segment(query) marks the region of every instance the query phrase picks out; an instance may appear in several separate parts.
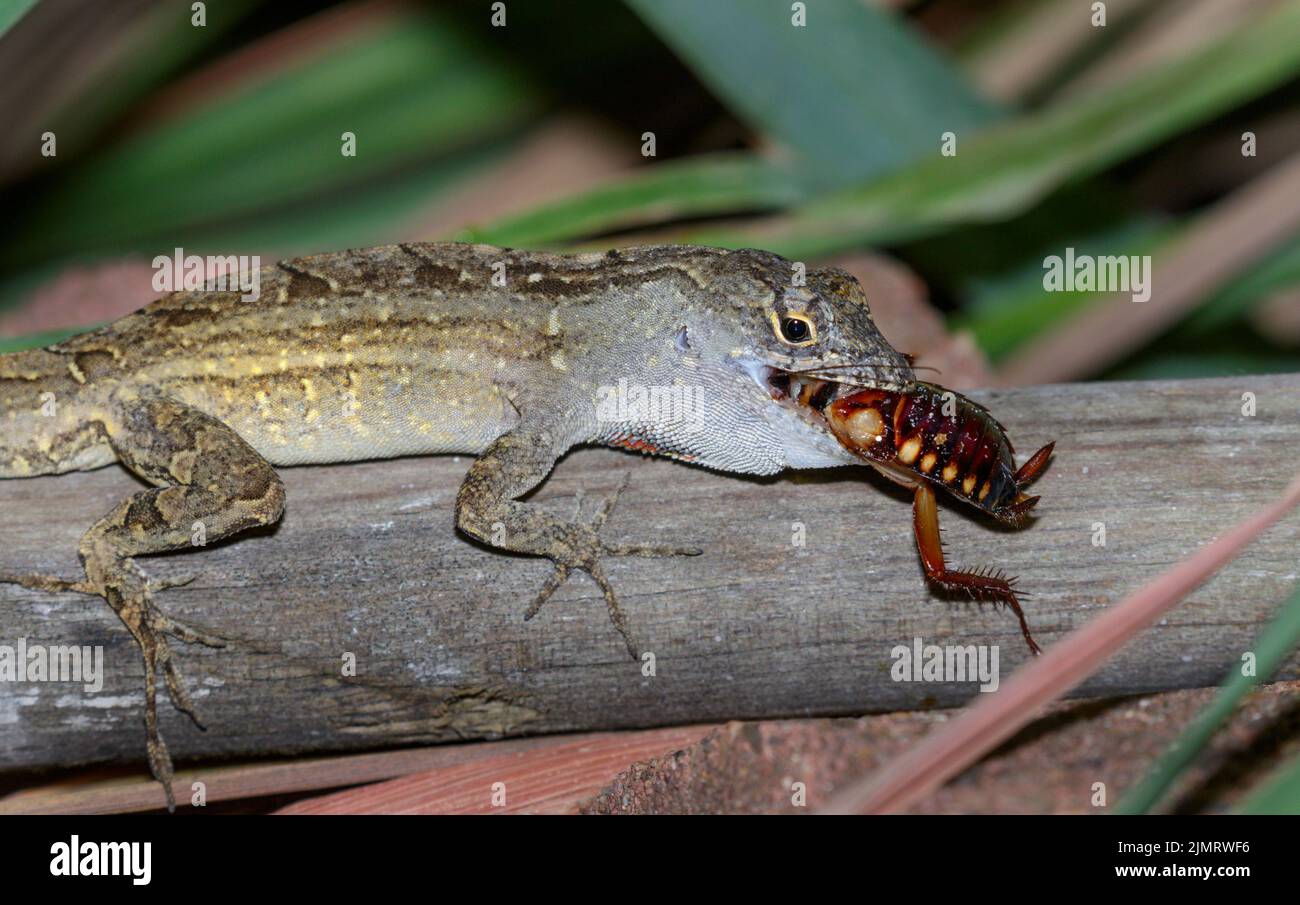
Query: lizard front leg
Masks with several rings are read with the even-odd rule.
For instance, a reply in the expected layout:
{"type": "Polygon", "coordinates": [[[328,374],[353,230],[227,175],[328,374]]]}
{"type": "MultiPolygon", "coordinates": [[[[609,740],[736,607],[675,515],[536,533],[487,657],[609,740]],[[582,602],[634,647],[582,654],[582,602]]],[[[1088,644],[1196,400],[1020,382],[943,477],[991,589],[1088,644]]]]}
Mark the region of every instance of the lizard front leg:
{"type": "Polygon", "coordinates": [[[272,466],[225,424],[192,408],[166,398],[117,400],[104,427],[115,453],[127,468],[156,486],[125,499],[87,531],[78,547],[86,578],[76,583],[40,575],[22,576],[0,575],[1,580],[49,591],[72,590],[103,597],[126,625],[141,649],[145,670],[145,716],[149,764],[154,777],[163,785],[169,810],[174,808],[172,762],[158,728],[155,696],[158,672],[162,672],[173,704],[202,726],[167,643],[169,635],[185,642],[224,646],[221,639],[185,626],[162,613],[153,602],[153,592],[167,585],[149,580],[134,560],[135,556],[190,548],[196,524],[200,524],[209,542],[252,527],[276,522],[283,508],[284,489],[272,466]]]}
{"type": "Polygon", "coordinates": [[[517,499],[535,487],[549,474],[558,458],[577,440],[563,438],[542,424],[524,422],[499,438],[474,462],[459,491],[456,504],[457,525],[461,530],[483,542],[502,549],[550,558],[555,569],[524,614],[530,620],[576,569],[590,574],[602,591],[612,623],[623,638],[633,660],[641,655],[601,564],[603,556],[649,556],[700,555],[698,548],[659,545],[605,544],[597,534],[616,503],[618,492],[608,499],[588,525],[563,519],[534,504],[521,502],[517,499]]]}

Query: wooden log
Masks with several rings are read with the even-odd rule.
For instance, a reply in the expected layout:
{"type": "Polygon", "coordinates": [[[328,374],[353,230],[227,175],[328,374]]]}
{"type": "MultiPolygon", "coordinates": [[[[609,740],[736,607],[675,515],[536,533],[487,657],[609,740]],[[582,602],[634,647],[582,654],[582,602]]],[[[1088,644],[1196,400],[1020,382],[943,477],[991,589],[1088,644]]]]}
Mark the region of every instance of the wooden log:
{"type": "MultiPolygon", "coordinates": [[[[574,577],[530,623],[521,615],[551,569],[546,561],[496,553],[454,532],[451,507],[468,459],[439,457],[283,470],[290,503],[277,529],[144,563],[157,579],[196,573],[194,582],[159,594],[167,613],[230,638],[224,651],[176,644],[179,661],[209,729],[202,733],[160,698],[162,731],[177,758],[375,748],[473,738],[795,715],[828,715],[958,705],[977,692],[972,682],[896,682],[892,649],[914,643],[997,645],[1003,675],[1028,655],[1011,614],[940,596],[925,584],[912,538],[907,495],[861,468],[748,479],[609,450],[589,449],[566,457],[535,499],[572,514],[582,487],[588,514],[631,473],[629,485],[603,531],[607,539],[696,543],[707,551],[695,559],[612,559],[605,564],[638,641],[655,656],[653,676],[628,657],[592,581],[574,577]],[[348,654],[356,658],[356,676],[342,674],[348,654]]],[[[956,566],[994,565],[1018,576],[1039,643],[1047,645],[1272,499],[1300,463],[1300,375],[1189,381],[1063,385],[971,394],[992,408],[1024,454],[1056,438],[1056,459],[1034,488],[1042,497],[1034,524],[1020,532],[999,528],[954,500],[941,511],[950,560],[956,566]],[[1254,394],[1255,415],[1242,414],[1246,392],[1254,394]]],[[[0,769],[143,759],[141,658],[121,623],[102,601],[78,594],[52,595],[0,584],[1,645],[103,645],[105,675],[98,693],[67,683],[0,682],[0,769]]],[[[1233,666],[1297,579],[1300,517],[1293,513],[1075,692],[1098,696],[1215,684],[1233,666]]],[[[76,575],[78,537],[93,520],[141,485],[114,466],[98,472],[0,482],[0,569],[76,575]]],[[[1300,663],[1292,658],[1282,675],[1294,678],[1300,663]]]]}

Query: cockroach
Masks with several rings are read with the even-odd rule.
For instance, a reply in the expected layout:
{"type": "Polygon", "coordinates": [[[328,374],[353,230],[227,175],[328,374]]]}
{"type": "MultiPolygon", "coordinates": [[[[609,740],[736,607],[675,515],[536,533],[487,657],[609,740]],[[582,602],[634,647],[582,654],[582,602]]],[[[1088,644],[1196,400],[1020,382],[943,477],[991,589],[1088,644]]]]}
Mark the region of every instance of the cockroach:
{"type": "Polygon", "coordinates": [[[894,481],[914,489],[914,532],[926,576],[942,588],[1007,605],[1017,616],[1026,643],[1035,655],[1042,652],[1033,638],[1014,587],[1016,579],[1007,577],[999,570],[960,571],[946,566],[940,534],[935,487],[940,487],[1009,526],[1020,526],[1040,497],[1027,495],[1023,488],[1041,473],[1054,450],[1054,442],[1046,444],[1017,470],[1014,451],[1004,428],[985,407],[955,392],[931,383],[913,382],[898,390],[846,387],[826,381],[810,381],[793,388],[801,404],[822,417],[843,445],[894,481]]]}

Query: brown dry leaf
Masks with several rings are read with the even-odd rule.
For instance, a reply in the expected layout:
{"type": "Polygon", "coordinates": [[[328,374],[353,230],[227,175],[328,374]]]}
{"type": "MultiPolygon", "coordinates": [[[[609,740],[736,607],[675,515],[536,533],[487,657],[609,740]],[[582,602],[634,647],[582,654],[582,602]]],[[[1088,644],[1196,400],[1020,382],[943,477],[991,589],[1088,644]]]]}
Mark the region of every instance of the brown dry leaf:
{"type": "Polygon", "coordinates": [[[1115,42],[1107,44],[1107,51],[1092,61],[1051,97],[1053,103],[1105,90],[1182,56],[1188,55],[1228,33],[1250,18],[1278,5],[1278,0],[1180,0],[1176,4],[1158,5],[1115,42]]]}
{"type": "MultiPolygon", "coordinates": [[[[424,772],[448,770],[463,764],[514,758],[525,753],[559,745],[571,746],[599,736],[571,735],[510,739],[498,741],[438,745],[411,749],[358,754],[191,766],[178,770],[173,785],[179,803],[189,801],[193,782],[203,782],[208,804],[332,789],[382,781],[424,772]]],[[[163,805],[162,791],[143,766],[97,768],[41,785],[24,788],[0,798],[0,814],[85,814],[135,812],[161,809],[163,805]]]]}
{"type": "MultiPolygon", "coordinates": [[[[974,53],[963,66],[984,94],[1008,102],[1019,102],[1032,95],[1059,70],[1063,62],[1073,58],[1092,42],[1103,40],[1102,35],[1110,29],[1096,29],[1091,24],[1091,10],[1076,0],[1049,0],[1040,3],[1020,4],[1020,15],[1010,31],[974,53]]],[[[1147,0],[1112,0],[1107,5],[1107,25],[1112,28],[1147,5],[1147,0]]]]}
{"type": "MultiPolygon", "coordinates": [[[[772,720],[728,723],[684,750],[629,767],[598,795],[581,805],[583,814],[800,814],[824,805],[844,785],[899,756],[952,718],[953,710],[895,712],[858,718],[772,720]],[[795,782],[803,783],[803,800],[796,799],[795,782]]],[[[1100,774],[1111,788],[1127,788],[1136,782],[1219,690],[1207,688],[1107,699],[1076,700],[1050,705],[1046,713],[955,781],[918,802],[909,812],[933,814],[1093,814],[1092,784],[1100,774]]],[[[1296,724],[1295,704],[1300,681],[1265,686],[1243,704],[1180,783],[1170,809],[1217,813],[1232,805],[1269,774],[1278,762],[1300,753],[1300,734],[1290,731],[1296,724]]]]}
{"type": "Polygon", "coordinates": [[[1250,311],[1250,321],[1257,331],[1279,345],[1294,347],[1300,347],[1300,286],[1281,291],[1270,296],[1250,311]]]}
{"type": "Polygon", "coordinates": [[[449,767],[294,803],[276,813],[285,814],[398,814],[573,813],[583,800],[594,795],[632,762],[658,757],[694,744],[710,732],[711,726],[689,726],[635,732],[603,733],[556,739],[557,744],[518,754],[490,754],[449,767]],[[504,804],[493,803],[495,783],[503,784],[504,804]]]}

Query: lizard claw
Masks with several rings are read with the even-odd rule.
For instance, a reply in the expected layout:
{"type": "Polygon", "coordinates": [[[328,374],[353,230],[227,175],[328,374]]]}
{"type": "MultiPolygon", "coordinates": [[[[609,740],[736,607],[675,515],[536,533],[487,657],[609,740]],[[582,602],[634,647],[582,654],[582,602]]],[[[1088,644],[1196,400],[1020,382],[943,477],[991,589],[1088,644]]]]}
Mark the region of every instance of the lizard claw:
{"type": "Polygon", "coordinates": [[[9,573],[0,573],[0,583],[19,585],[34,590],[56,593],[69,591],[86,594],[98,594],[86,581],[75,581],[42,574],[27,574],[21,575],[9,573]]]}
{"type": "Polygon", "coordinates": [[[602,545],[602,553],[609,556],[665,557],[673,556],[698,556],[703,554],[703,549],[695,547],[682,547],[655,545],[618,544],[620,545],[602,545]]]}
{"type": "Polygon", "coordinates": [[[197,574],[192,573],[180,577],[163,579],[157,579],[149,578],[147,582],[147,587],[150,592],[156,592],[172,588],[185,586],[191,583],[197,578],[197,574]]]}

